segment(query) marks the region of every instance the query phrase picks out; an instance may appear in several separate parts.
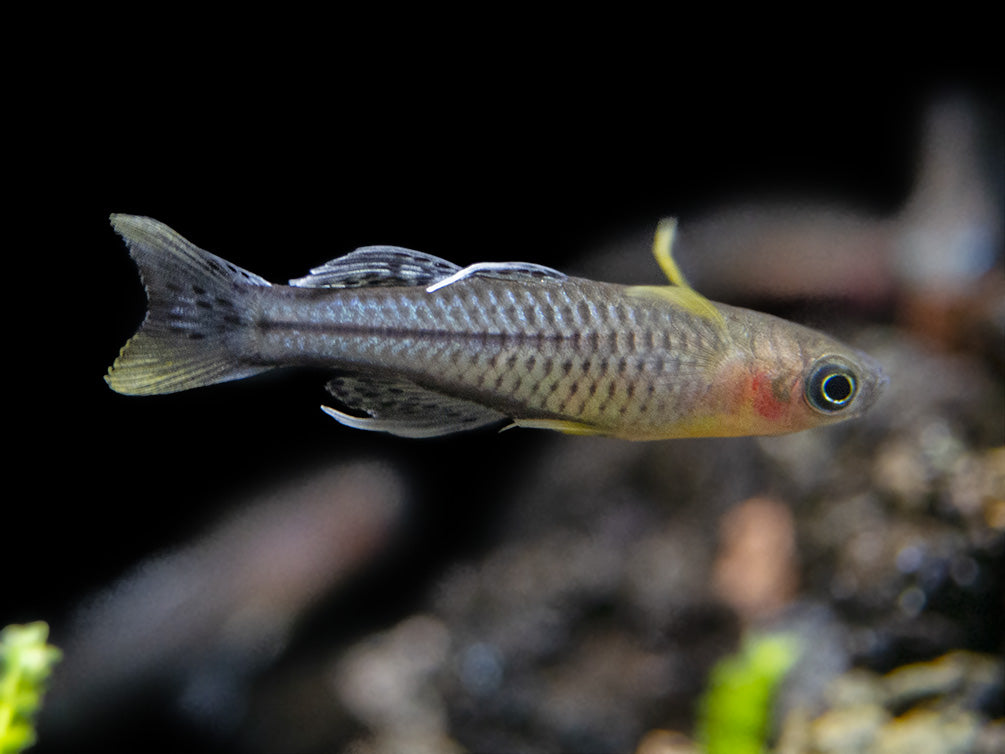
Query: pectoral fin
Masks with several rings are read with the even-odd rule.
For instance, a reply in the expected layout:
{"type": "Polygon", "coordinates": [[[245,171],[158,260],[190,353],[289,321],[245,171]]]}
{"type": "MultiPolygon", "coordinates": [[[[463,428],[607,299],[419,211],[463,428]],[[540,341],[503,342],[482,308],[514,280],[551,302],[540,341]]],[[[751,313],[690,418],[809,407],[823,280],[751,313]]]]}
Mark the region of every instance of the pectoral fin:
{"type": "Polygon", "coordinates": [[[588,435],[601,435],[606,434],[599,429],[587,424],[570,420],[548,419],[514,419],[513,423],[504,429],[516,427],[555,430],[566,434],[583,436],[588,435]]]}

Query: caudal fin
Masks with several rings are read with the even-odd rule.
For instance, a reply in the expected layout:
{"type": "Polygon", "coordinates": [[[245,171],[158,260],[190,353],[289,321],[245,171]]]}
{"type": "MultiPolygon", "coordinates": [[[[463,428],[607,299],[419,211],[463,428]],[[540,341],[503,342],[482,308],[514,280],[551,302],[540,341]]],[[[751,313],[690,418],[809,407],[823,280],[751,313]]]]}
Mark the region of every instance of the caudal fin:
{"type": "Polygon", "coordinates": [[[139,330],[124,346],[104,379],[115,392],[133,395],[149,395],[175,392],[250,376],[268,368],[242,363],[240,344],[251,322],[248,301],[257,287],[271,285],[266,280],[196,247],[164,224],[146,217],[113,214],[110,219],[114,228],[123,238],[139,270],[148,297],[148,312],[139,330]]]}

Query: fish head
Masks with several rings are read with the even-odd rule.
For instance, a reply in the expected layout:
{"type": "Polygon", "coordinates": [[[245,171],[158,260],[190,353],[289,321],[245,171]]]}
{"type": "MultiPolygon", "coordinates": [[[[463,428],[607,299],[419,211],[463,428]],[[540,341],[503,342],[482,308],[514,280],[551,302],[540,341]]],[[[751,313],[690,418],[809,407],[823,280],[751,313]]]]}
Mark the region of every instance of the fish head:
{"type": "Polygon", "coordinates": [[[889,381],[879,364],[866,354],[816,330],[771,316],[740,309],[723,311],[734,347],[732,354],[721,363],[719,384],[723,385],[722,405],[731,405],[731,434],[770,435],[790,433],[859,417],[871,407],[889,381]]]}

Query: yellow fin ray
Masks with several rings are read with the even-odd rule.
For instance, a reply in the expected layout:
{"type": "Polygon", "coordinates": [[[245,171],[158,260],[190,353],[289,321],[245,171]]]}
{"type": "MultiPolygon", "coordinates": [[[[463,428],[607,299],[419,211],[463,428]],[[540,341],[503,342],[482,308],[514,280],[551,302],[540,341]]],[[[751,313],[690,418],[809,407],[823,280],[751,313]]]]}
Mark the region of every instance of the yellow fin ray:
{"type": "Polygon", "coordinates": [[[657,262],[669,280],[670,285],[661,286],[653,285],[630,286],[625,289],[630,295],[659,297],[686,311],[725,327],[725,321],[721,313],[712,302],[694,290],[686,280],[673,257],[672,249],[676,232],[677,222],[675,218],[667,218],[659,221],[653,243],[653,253],[657,262]]]}
{"type": "Polygon", "coordinates": [[[653,244],[653,253],[656,260],[661,269],[667,277],[671,285],[691,288],[673,257],[673,244],[676,236],[677,222],[676,218],[664,218],[658,223],[653,244]]]}
{"type": "Polygon", "coordinates": [[[686,311],[725,327],[725,321],[721,313],[712,302],[689,287],[671,286],[628,286],[625,291],[630,295],[659,297],[686,311]]]}

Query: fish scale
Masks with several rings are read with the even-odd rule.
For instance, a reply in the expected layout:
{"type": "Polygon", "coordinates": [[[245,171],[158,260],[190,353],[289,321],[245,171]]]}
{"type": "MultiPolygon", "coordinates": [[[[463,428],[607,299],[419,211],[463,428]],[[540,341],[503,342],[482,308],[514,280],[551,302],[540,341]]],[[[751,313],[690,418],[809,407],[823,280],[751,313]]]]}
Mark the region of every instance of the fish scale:
{"type": "Polygon", "coordinates": [[[659,357],[644,345],[660,342],[661,353],[680,353],[681,344],[702,341],[707,352],[720,348],[718,335],[699,318],[686,312],[660,312],[651,300],[626,298],[623,287],[572,278],[557,286],[490,280],[463,281],[431,294],[418,287],[331,290],[323,297],[314,289],[262,289],[257,350],[263,364],[339,365],[402,375],[433,389],[473,398],[506,412],[519,407],[532,416],[638,420],[651,407],[639,399],[652,394],[653,382],[662,383],[659,403],[663,408],[687,398],[686,368],[699,362],[659,357]],[[659,362],[661,370],[645,369],[659,362]]]}
{"type": "Polygon", "coordinates": [[[881,369],[867,356],[817,331],[764,314],[708,301],[687,284],[670,255],[674,224],[659,225],[653,251],[670,284],[662,286],[626,286],[575,278],[536,264],[483,262],[465,268],[421,252],[389,246],[364,247],[313,269],[309,275],[279,286],[196,247],[163,224],[149,218],[113,214],[112,220],[139,268],[148,296],[148,314],[139,330],[122,349],[105,379],[115,391],[136,396],[176,392],[249,376],[281,366],[318,366],[334,370],[326,389],[347,409],[321,408],[344,425],[414,437],[434,436],[510,419],[515,425],[635,439],[785,433],[862,415],[887,383],[881,369]]]}

